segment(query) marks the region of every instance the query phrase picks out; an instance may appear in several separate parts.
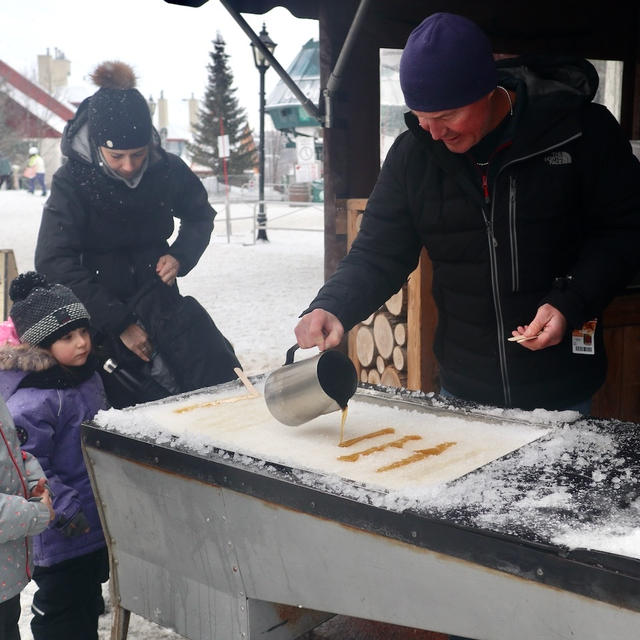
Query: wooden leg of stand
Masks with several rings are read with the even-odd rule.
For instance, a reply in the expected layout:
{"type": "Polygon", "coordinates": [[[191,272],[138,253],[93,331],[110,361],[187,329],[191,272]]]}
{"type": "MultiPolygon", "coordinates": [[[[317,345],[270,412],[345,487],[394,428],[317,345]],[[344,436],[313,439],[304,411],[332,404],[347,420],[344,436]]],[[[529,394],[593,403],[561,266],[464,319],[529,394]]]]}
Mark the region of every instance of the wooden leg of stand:
{"type": "Polygon", "coordinates": [[[113,607],[113,619],[111,633],[111,640],[126,640],[128,632],[130,617],[130,611],[115,604],[113,607]]]}

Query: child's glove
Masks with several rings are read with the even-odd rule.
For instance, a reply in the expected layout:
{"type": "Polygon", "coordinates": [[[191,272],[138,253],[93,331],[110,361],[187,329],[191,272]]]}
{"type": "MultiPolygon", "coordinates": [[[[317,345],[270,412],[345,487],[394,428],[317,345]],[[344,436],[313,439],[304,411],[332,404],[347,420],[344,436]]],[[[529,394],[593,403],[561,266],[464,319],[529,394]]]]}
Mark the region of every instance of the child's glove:
{"type": "Polygon", "coordinates": [[[66,537],[73,537],[81,535],[88,532],[90,528],[89,522],[83,512],[80,510],[60,528],[62,534],[66,537]]]}

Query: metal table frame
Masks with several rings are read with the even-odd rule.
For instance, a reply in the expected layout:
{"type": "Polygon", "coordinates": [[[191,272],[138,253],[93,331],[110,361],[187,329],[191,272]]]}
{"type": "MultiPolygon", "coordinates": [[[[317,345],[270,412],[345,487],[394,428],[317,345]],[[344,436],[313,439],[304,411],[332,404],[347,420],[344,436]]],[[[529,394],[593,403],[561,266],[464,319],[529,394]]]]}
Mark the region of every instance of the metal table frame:
{"type": "Polygon", "coordinates": [[[111,583],[115,610],[113,640],[125,639],[129,610],[192,639],[242,640],[267,637],[279,640],[294,638],[336,613],[486,640],[570,640],[600,640],[604,637],[632,638],[640,627],[640,561],[604,553],[566,550],[526,539],[453,523],[447,519],[413,511],[395,512],[316,487],[311,473],[302,482],[296,470],[274,465],[260,465],[216,449],[205,455],[126,436],[91,423],[83,424],[83,448],[105,526],[112,565],[111,583]]]}

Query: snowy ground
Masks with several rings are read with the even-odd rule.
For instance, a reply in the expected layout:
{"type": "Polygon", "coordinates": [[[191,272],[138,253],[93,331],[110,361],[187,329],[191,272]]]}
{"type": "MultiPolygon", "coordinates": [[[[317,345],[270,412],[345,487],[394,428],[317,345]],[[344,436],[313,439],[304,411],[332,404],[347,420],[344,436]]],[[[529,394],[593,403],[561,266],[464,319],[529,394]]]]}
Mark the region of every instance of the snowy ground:
{"type": "MultiPolygon", "coordinates": [[[[223,333],[230,339],[245,370],[250,375],[271,371],[283,364],[286,351],[295,341],[293,330],[299,314],[316,293],[323,281],[323,220],[322,205],[295,207],[280,203],[268,205],[266,213],[274,228],[268,231],[269,243],[253,243],[250,222],[254,206],[235,202],[230,207],[231,232],[228,237],[224,203],[215,206],[219,212],[212,242],[197,267],[180,282],[181,292],[195,296],[206,307],[223,333]],[[293,228],[297,230],[277,230],[276,226],[293,228]]],[[[13,249],[19,272],[33,269],[33,255],[44,198],[21,191],[0,191],[0,218],[3,224],[1,249],[13,249]]],[[[154,640],[177,639],[182,637],[132,614],[128,640],[154,640]]],[[[32,582],[22,594],[23,610],[20,625],[22,640],[33,640],[29,627],[31,600],[36,586],[32,582]]],[[[111,614],[101,617],[100,640],[110,638],[111,614]]]]}

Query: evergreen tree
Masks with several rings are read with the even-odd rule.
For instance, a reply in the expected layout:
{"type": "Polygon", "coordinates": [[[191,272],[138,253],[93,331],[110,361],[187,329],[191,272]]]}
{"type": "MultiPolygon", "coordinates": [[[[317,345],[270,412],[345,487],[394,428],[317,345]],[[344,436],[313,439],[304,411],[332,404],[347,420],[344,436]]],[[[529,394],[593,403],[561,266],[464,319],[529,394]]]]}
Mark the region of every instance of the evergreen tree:
{"type": "Polygon", "coordinates": [[[199,120],[194,129],[194,143],[188,146],[195,162],[211,168],[217,176],[223,176],[223,161],[218,156],[218,138],[222,132],[229,137],[230,156],[227,160],[227,170],[229,175],[240,175],[246,170],[252,170],[256,166],[257,160],[255,145],[248,125],[245,111],[238,104],[233,85],[233,76],[228,65],[229,56],[225,51],[225,42],[219,32],[213,42],[213,49],[210,55],[211,60],[207,67],[208,71],[208,83],[203,104],[199,112],[199,120]]]}

